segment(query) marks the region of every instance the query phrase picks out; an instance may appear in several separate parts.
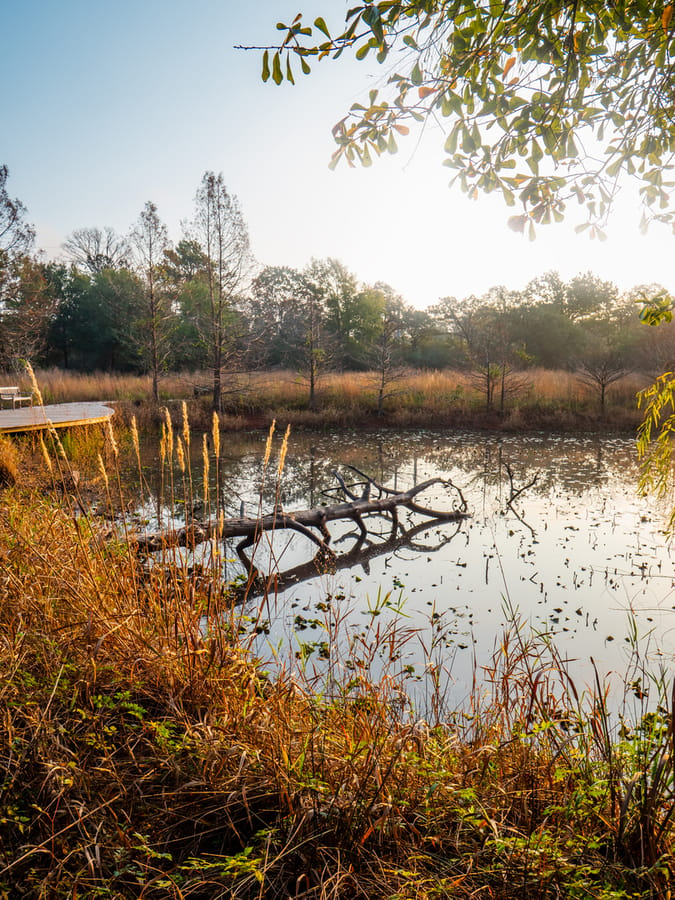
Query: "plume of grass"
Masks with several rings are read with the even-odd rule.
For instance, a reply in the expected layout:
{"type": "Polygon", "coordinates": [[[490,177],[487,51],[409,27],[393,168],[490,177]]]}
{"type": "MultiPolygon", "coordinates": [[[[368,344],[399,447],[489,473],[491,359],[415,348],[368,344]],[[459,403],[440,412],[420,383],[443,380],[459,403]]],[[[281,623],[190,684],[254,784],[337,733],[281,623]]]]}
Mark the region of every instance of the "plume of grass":
{"type": "Polygon", "coordinates": [[[30,362],[26,361],[25,365],[26,371],[30,380],[33,394],[39,406],[43,406],[44,405],[42,393],[37,380],[32,366],[30,362]]]}
{"type": "Polygon", "coordinates": [[[279,483],[283,472],[288,448],[288,444],[291,428],[290,423],[286,429],[280,450],[277,471],[277,483],[279,483]]]}
{"type": "Polygon", "coordinates": [[[209,460],[207,436],[203,434],[202,455],[203,479],[203,500],[208,516],[210,512],[209,481],[209,460]]]}

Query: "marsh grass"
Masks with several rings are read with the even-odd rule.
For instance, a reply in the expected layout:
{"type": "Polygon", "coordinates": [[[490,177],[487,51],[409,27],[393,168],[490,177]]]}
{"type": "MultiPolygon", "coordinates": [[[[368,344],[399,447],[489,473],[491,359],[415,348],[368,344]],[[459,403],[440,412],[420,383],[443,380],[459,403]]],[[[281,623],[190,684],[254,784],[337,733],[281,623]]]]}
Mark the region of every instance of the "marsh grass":
{"type": "MultiPolygon", "coordinates": [[[[630,428],[639,422],[634,396],[649,380],[636,375],[627,376],[610,387],[604,418],[598,414],[598,399],[592,388],[572,372],[531,369],[519,374],[517,390],[508,396],[505,412],[487,412],[475,379],[468,372],[412,370],[398,373],[395,389],[384,401],[384,416],[377,416],[377,373],[326,373],[319,383],[317,408],[309,411],[307,386],[297,374],[287,371],[230,373],[221,424],[230,431],[254,427],[267,428],[274,418],[300,426],[314,427],[369,424],[386,425],[472,425],[514,428],[561,427],[584,427],[599,421],[630,428]]],[[[128,424],[133,416],[141,429],[161,426],[162,410],[152,403],[151,376],[100,373],[82,374],[53,369],[37,372],[45,403],[94,400],[115,402],[118,417],[128,424]]],[[[192,427],[208,431],[211,419],[208,372],[165,374],[160,383],[161,403],[179,415],[181,401],[189,402],[192,427]]],[[[1,378],[18,380],[15,373],[1,378]]]]}
{"type": "Polygon", "coordinates": [[[17,450],[11,440],[5,437],[0,437],[0,488],[10,485],[15,483],[19,473],[18,456],[17,450]]]}
{"type": "MultiPolygon", "coordinates": [[[[218,541],[213,541],[208,569],[169,549],[151,565],[133,552],[126,520],[112,532],[102,519],[82,515],[77,489],[56,499],[56,488],[68,480],[71,464],[63,443],[55,432],[39,444],[51,495],[24,480],[5,489],[0,514],[0,890],[6,897],[283,898],[592,898],[667,897],[673,868],[673,727],[669,678],[645,671],[637,638],[626,698],[637,703],[634,715],[614,719],[603,682],[580,689],[555,648],[512,615],[485,672],[476,672],[476,689],[466,709],[448,709],[441,696],[431,697],[429,719],[419,720],[395,663],[405,642],[422,638],[402,620],[385,625],[373,614],[363,635],[346,644],[339,638],[340,610],[326,624],[323,675],[280,653],[266,661],[254,653],[257,614],[235,604],[220,576],[218,541]]],[[[207,486],[219,455],[220,421],[213,418],[210,442],[203,441],[202,471],[192,471],[187,407],[183,405],[179,425],[164,415],[160,451],[164,500],[203,504],[205,516],[219,517],[217,494],[207,486]]],[[[111,427],[97,459],[111,516],[123,508],[118,439],[111,427]]],[[[282,441],[269,429],[263,477],[281,483],[289,434],[282,441]]],[[[132,424],[130,441],[143,484],[138,429],[132,424]]],[[[445,664],[430,646],[429,668],[445,664]]]]}

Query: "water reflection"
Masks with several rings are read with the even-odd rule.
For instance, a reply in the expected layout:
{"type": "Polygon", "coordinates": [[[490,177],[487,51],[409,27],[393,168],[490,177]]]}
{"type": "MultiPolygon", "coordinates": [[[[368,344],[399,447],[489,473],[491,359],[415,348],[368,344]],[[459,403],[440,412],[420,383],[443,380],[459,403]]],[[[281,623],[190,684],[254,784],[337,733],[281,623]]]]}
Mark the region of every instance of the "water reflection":
{"type": "MultiPolygon", "coordinates": [[[[449,478],[461,488],[473,517],[458,528],[456,524],[424,525],[413,515],[405,519],[406,534],[387,542],[388,527],[385,523],[381,538],[349,557],[350,525],[337,526],[332,541],[344,551],[342,563],[329,572],[317,574],[310,542],[280,534],[262,540],[253,559],[258,568],[279,571],[274,590],[265,600],[259,650],[279,656],[283,646],[295,664],[320,675],[326,670],[325,645],[328,638],[342,640],[347,660],[357,637],[367,635],[375,618],[382,627],[396,623],[415,634],[395,660],[413,683],[429,667],[429,646],[442,655],[450,694],[459,699],[471,689],[475,669],[487,664],[507,617],[516,614],[558,647],[579,679],[591,681],[590,657],[604,672],[624,673],[634,644],[657,663],[670,661],[675,647],[675,581],[670,550],[661,532],[666,511],[635,494],[638,474],[633,441],[628,437],[489,436],[422,431],[407,433],[293,434],[280,486],[263,477],[264,438],[239,436],[222,441],[220,504],[227,515],[238,515],[242,502],[248,513],[270,509],[279,495],[286,511],[327,503],[324,492],[334,485],[333,470],[352,464],[399,491],[432,477],[449,478]]],[[[260,623],[260,598],[249,598],[247,612],[260,623]]],[[[231,576],[241,571],[233,546],[227,547],[231,576]]]]}

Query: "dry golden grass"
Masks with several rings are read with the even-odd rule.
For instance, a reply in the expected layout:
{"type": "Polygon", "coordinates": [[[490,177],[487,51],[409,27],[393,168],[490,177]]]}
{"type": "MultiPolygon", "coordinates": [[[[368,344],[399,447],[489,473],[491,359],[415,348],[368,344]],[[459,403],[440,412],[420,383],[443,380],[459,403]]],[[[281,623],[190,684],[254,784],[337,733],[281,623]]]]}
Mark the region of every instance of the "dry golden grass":
{"type": "MultiPolygon", "coordinates": [[[[347,648],[327,633],[331,684],[313,685],[281,661],[266,675],[251,648],[255,621],[246,618],[215,571],[198,573],[169,554],[153,569],[143,564],[125,539],[129,524],[113,532],[103,519],[79,515],[78,491],[62,493],[71,468],[62,445],[49,439],[42,453],[41,485],[21,483],[5,490],[0,516],[0,895],[35,898],[238,898],[242,900],[447,898],[666,897],[674,851],[670,700],[660,684],[661,711],[612,734],[601,685],[584,703],[554,650],[515,621],[502,637],[480,698],[467,710],[438,709],[435,722],[416,721],[403,697],[404,685],[392,674],[373,679],[369,665],[383,646],[395,659],[397,642],[411,638],[404,623],[394,634],[374,620],[367,637],[347,648]]],[[[167,492],[193,500],[192,488],[203,480],[179,449],[192,441],[184,416],[179,424],[164,419],[162,440],[167,492]]],[[[120,508],[117,438],[111,430],[100,453],[100,473],[111,509],[120,508]]],[[[268,477],[283,470],[284,443],[277,449],[269,432],[268,477]]],[[[131,431],[142,479],[137,431],[131,431]]],[[[216,466],[204,442],[204,460],[216,466]]]]}
{"type": "Polygon", "coordinates": [[[15,483],[19,473],[18,454],[13,443],[7,438],[0,436],[0,488],[10,485],[15,483]]]}
{"type": "MultiPolygon", "coordinates": [[[[377,417],[377,373],[327,373],[319,379],[317,410],[308,410],[308,385],[296,372],[284,371],[229,374],[224,399],[225,428],[267,427],[272,418],[310,427],[322,427],[389,423],[400,427],[429,425],[500,426],[519,428],[583,427],[600,418],[597,392],[572,372],[535,369],[513,374],[508,381],[504,412],[486,412],[480,379],[464,371],[400,371],[387,387],[383,417],[377,417]]],[[[127,422],[135,415],[141,427],[159,426],[163,414],[151,401],[151,377],[105,373],[81,374],[52,369],[36,373],[46,403],[93,400],[115,401],[119,418],[127,422]]],[[[181,400],[189,401],[193,425],[207,431],[210,422],[209,377],[208,372],[167,375],[160,381],[161,404],[178,411],[181,400]]],[[[610,386],[603,422],[623,427],[635,425],[639,420],[635,400],[636,391],[645,386],[646,380],[633,374],[610,386]]],[[[17,380],[15,375],[5,374],[0,380],[17,380]]]]}

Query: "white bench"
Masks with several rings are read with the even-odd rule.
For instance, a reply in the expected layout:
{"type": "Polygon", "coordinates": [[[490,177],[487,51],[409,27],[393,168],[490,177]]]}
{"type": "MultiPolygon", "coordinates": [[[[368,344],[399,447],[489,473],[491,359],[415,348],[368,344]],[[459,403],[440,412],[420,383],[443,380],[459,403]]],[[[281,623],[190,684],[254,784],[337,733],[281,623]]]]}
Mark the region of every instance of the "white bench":
{"type": "Polygon", "coordinates": [[[0,386],[0,403],[3,407],[6,402],[11,402],[13,409],[25,402],[32,406],[33,402],[33,395],[21,394],[21,389],[17,386],[0,386]]]}

